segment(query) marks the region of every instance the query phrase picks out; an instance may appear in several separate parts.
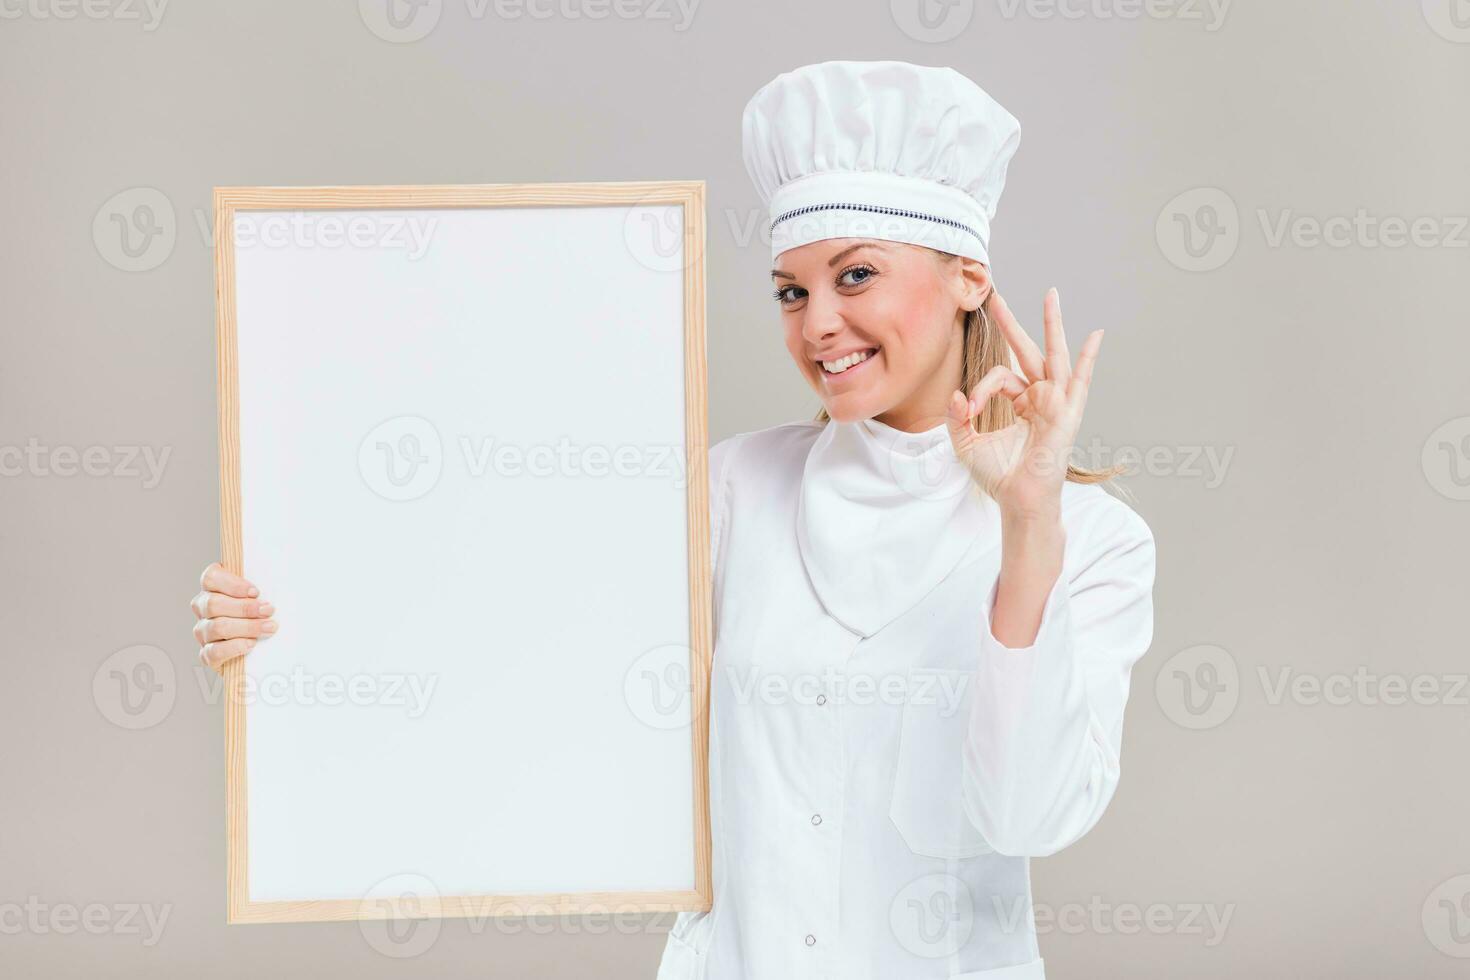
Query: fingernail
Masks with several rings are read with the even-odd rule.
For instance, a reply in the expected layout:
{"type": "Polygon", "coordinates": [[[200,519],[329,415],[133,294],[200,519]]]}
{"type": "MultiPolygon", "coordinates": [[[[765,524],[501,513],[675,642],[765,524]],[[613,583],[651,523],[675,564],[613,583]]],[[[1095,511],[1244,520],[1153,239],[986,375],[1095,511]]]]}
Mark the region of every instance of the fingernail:
{"type": "Polygon", "coordinates": [[[270,616],[274,613],[275,609],[273,604],[269,602],[264,602],[259,607],[259,614],[263,616],[270,616]]]}
{"type": "Polygon", "coordinates": [[[259,591],[257,587],[251,586],[248,591],[248,596],[253,598],[259,596],[259,591]]]}
{"type": "Polygon", "coordinates": [[[263,634],[273,634],[278,628],[278,624],[273,620],[268,620],[262,624],[261,629],[263,634]]]}

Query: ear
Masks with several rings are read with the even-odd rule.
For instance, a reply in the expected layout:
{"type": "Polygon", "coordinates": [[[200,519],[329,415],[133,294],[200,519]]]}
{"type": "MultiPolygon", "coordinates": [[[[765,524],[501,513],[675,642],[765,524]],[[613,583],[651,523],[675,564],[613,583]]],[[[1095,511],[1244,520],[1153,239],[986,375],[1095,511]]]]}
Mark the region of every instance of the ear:
{"type": "Polygon", "coordinates": [[[958,271],[961,293],[960,308],[967,311],[978,309],[983,305],[993,290],[993,286],[987,265],[971,257],[961,257],[958,271]]]}

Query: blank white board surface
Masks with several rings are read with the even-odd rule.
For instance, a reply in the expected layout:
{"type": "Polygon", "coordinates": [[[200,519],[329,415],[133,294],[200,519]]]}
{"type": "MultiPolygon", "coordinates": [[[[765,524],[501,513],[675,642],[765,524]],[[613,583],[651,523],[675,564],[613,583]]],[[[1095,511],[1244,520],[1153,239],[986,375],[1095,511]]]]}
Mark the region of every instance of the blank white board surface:
{"type": "Polygon", "coordinates": [[[231,920],[375,917],[362,900],[413,881],[418,905],[434,914],[513,913],[539,895],[555,907],[707,908],[707,838],[697,676],[708,671],[706,503],[703,400],[702,285],[691,274],[690,229],[703,186],[576,185],[575,203],[508,206],[503,201],[558,200],[555,184],[458,188],[467,206],[410,207],[411,189],[378,189],[377,206],[271,207],[271,194],[237,195],[229,210],[233,361],[241,569],[278,608],[279,634],[257,645],[236,679],[244,771],[232,798],[232,847],[231,920]]]}

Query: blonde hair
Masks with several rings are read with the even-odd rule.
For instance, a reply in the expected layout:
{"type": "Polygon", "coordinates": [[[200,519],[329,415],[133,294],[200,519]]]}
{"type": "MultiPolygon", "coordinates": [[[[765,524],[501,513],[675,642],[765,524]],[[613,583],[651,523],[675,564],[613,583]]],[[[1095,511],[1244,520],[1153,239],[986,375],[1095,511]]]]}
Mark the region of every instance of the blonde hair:
{"type": "MultiPolygon", "coordinates": [[[[976,387],[987,372],[996,365],[1012,366],[1010,348],[987,310],[995,293],[993,288],[980,308],[966,312],[963,328],[963,343],[960,390],[968,394],[976,387]]],[[[1015,421],[1015,415],[1009,401],[1001,396],[990,400],[971,422],[978,434],[1004,429],[1015,421]]],[[[1101,483],[1110,480],[1126,469],[1119,464],[1100,471],[1078,466],[1068,463],[1066,479],[1078,483],[1101,483]]],[[[927,248],[946,263],[959,257],[954,254],[927,248]]],[[[824,423],[831,420],[823,406],[814,419],[824,423]]]]}

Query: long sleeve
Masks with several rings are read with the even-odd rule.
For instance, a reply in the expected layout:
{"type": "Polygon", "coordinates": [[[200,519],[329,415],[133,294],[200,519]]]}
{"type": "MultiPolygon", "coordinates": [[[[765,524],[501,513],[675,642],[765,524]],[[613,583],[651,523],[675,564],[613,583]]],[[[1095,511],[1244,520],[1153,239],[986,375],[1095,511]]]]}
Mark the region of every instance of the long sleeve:
{"type": "Polygon", "coordinates": [[[729,522],[728,478],[731,464],[750,432],[742,432],[716,442],[709,450],[708,463],[710,536],[711,546],[711,575],[714,597],[715,616],[718,617],[719,599],[723,584],[723,566],[721,562],[721,547],[729,522]]]}
{"type": "Polygon", "coordinates": [[[1129,693],[1131,668],[1152,643],[1155,542],[1145,522],[1120,500],[1089,487],[1070,516],[1064,509],[1065,557],[1063,569],[1046,600],[1037,637],[1028,648],[1009,649],[995,639],[989,623],[996,596],[994,586],[985,604],[969,727],[964,748],[964,796],[968,815],[997,853],[1015,856],[1049,856],[1079,839],[1099,821],[1118,786],[1124,709],[1129,693]]]}

